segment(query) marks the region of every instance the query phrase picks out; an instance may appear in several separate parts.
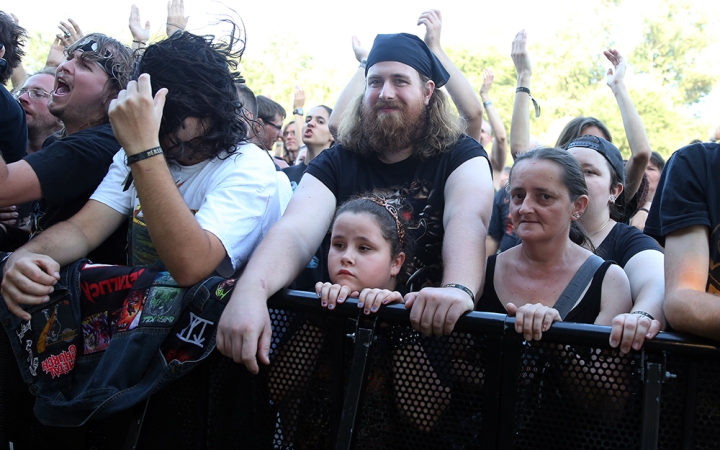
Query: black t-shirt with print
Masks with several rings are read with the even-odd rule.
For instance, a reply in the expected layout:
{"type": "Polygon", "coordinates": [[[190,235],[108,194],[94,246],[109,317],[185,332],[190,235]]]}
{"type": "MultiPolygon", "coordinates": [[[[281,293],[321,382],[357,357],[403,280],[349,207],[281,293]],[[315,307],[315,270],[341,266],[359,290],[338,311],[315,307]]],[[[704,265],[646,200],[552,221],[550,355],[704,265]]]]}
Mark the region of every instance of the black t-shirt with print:
{"type": "MultiPolygon", "coordinates": [[[[406,286],[408,291],[416,291],[426,286],[438,286],[442,277],[442,245],[444,233],[443,220],[445,183],[452,172],[465,162],[475,157],[488,157],[480,143],[464,134],[452,149],[438,156],[423,161],[414,156],[393,164],[385,164],[375,156],[366,157],[345,148],[339,144],[323,152],[311,161],[306,172],[321,181],[335,196],[338,206],[354,195],[371,192],[383,196],[409,223],[408,233],[415,243],[414,256],[405,264],[405,272],[398,275],[398,287],[406,286]]],[[[323,251],[323,256],[327,259],[327,251],[323,251]]]]}
{"type": "Polygon", "coordinates": [[[664,246],[665,236],[675,231],[697,225],[706,226],[709,230],[709,255],[707,292],[720,294],[720,184],[717,180],[720,173],[720,145],[713,143],[699,143],[682,148],[674,153],[666,164],[658,184],[644,230],[645,233],[657,239],[660,244],[664,246]]]}
{"type": "MultiPolygon", "coordinates": [[[[110,123],[83,130],[62,138],[52,135],[45,141],[41,150],[29,155],[24,158],[34,171],[40,183],[43,197],[34,207],[33,232],[40,232],[57,223],[68,219],[78,212],[86,203],[106,174],[114,156],[120,149],[120,145],[114,136],[110,123]]],[[[126,264],[126,226],[122,226],[112,236],[88,256],[94,263],[126,264]]]]}

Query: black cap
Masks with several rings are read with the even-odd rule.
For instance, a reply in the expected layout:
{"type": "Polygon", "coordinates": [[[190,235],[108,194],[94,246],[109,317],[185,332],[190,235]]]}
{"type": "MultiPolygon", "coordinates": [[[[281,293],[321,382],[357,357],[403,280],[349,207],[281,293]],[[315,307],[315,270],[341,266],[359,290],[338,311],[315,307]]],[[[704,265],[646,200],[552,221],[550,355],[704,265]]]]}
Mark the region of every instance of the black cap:
{"type": "Polygon", "coordinates": [[[623,159],[619,149],[610,142],[602,138],[591,135],[584,135],[571,141],[566,148],[568,150],[575,147],[589,148],[598,152],[604,156],[620,179],[623,185],[625,184],[625,169],[623,159]]]}

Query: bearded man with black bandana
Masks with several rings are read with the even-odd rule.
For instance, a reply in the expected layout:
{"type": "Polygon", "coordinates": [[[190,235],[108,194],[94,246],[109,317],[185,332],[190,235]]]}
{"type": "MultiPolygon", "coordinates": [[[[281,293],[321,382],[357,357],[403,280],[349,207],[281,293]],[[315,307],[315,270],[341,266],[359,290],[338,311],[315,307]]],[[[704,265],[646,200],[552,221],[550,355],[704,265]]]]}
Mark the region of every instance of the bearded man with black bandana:
{"type": "Polygon", "coordinates": [[[369,191],[384,196],[390,204],[410,204],[400,212],[412,223],[409,233],[417,250],[405,273],[400,275],[398,287],[408,292],[405,296],[406,307],[410,308],[413,327],[425,335],[446,335],[451,333],[458,318],[474,308],[474,296],[481,288],[485,262],[484,244],[492,205],[493,187],[487,155],[479,143],[465,134],[444,93],[439,90],[449,79],[448,73],[424,42],[412,34],[377,35],[365,67],[365,91],[355,99],[339,129],[337,144],[312,161],[282,218],[257,249],[240,279],[220,322],[217,346],[225,355],[245,364],[250,371],[258,373],[257,360],[267,365],[271,335],[270,322],[266,302],[271,295],[290,284],[322,243],[338,205],[353,195],[369,191]]]}

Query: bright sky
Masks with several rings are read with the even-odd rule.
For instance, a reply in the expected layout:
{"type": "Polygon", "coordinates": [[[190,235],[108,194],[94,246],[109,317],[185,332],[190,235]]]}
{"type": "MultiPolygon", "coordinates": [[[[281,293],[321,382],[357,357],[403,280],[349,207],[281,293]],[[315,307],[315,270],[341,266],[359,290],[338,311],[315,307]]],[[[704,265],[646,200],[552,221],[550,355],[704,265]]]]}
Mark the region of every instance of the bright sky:
{"type": "MultiPolygon", "coordinates": [[[[366,0],[362,1],[330,0],[298,1],[278,0],[271,2],[264,0],[254,2],[233,0],[221,2],[202,0],[185,0],[186,14],[190,16],[189,31],[199,31],[213,20],[207,13],[227,12],[227,7],[233,8],[245,22],[248,36],[248,52],[262,51],[265,42],[274,34],[290,34],[306,49],[320,60],[354,59],[350,47],[350,38],[354,33],[365,43],[370,44],[377,33],[406,32],[424,33],[424,28],[416,26],[417,19],[424,10],[441,6],[444,22],[442,43],[449,46],[489,44],[510,49],[510,44],[516,32],[525,28],[532,39],[543,40],[550,38],[569,21],[581,21],[588,24],[588,30],[592,33],[593,11],[588,5],[596,1],[560,0],[473,1],[465,0],[449,0],[430,2],[426,0],[366,0]]],[[[159,0],[147,0],[143,2],[128,0],[99,1],[95,0],[72,0],[65,2],[42,0],[17,0],[2,7],[5,12],[13,12],[18,16],[22,25],[32,31],[56,32],[58,22],[72,16],[86,32],[101,31],[120,39],[129,38],[127,22],[131,5],[135,2],[140,9],[142,21],[150,20],[153,33],[163,31],[166,18],[166,2],[159,0]]],[[[639,37],[639,23],[652,3],[645,0],[625,0],[618,15],[616,39],[619,48],[632,47],[639,37]]],[[[719,17],[712,0],[690,0],[694,6],[711,14],[710,23],[719,17]]]]}
{"type": "MultiPolygon", "coordinates": [[[[188,30],[200,33],[212,33],[208,27],[220,14],[227,13],[229,7],[235,10],[245,23],[247,35],[246,56],[261,54],[272,36],[290,36],[320,64],[352,66],[355,62],[350,43],[351,35],[357,35],[364,45],[370,46],[377,33],[408,32],[424,35],[424,28],[416,25],[419,14],[433,7],[440,7],[443,15],[442,43],[446,46],[476,48],[479,53],[488,45],[509,51],[515,32],[525,28],[531,43],[555,39],[556,32],[571,23],[580,24],[592,33],[595,15],[592,5],[602,5],[602,0],[536,0],[494,1],[446,0],[429,2],[425,0],[365,0],[361,1],[331,0],[300,1],[278,0],[272,2],[227,0],[222,2],[203,0],[185,0],[186,15],[190,16],[188,30]]],[[[4,2],[3,10],[17,14],[21,24],[31,32],[39,31],[45,35],[57,32],[58,21],[73,17],[85,32],[100,31],[124,41],[131,41],[127,23],[131,5],[135,2],[140,9],[141,19],[151,21],[151,33],[159,35],[164,31],[168,3],[160,0],[133,1],[129,0],[71,0],[64,2],[41,0],[15,0],[9,10],[10,2],[4,2]]],[[[623,0],[617,11],[613,34],[618,50],[628,52],[640,39],[642,19],[653,12],[653,2],[645,0],[623,0]]],[[[710,24],[720,23],[720,13],[715,0],[688,0],[696,10],[705,13],[710,24]]],[[[717,101],[710,101],[701,106],[700,114],[708,113],[720,118],[717,101]]],[[[716,89],[711,98],[720,100],[720,89],[716,89]]]]}

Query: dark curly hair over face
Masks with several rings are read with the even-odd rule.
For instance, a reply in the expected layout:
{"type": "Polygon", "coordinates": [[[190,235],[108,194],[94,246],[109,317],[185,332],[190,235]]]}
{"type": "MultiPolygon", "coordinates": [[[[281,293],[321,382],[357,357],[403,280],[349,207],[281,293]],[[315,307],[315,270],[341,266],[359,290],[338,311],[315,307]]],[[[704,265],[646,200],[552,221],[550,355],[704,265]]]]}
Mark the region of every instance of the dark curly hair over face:
{"type": "Polygon", "coordinates": [[[5,54],[2,58],[7,62],[7,66],[4,71],[0,71],[0,84],[4,84],[9,80],[14,69],[18,67],[24,54],[22,47],[27,36],[27,31],[15,23],[12,17],[4,12],[0,11],[0,42],[5,46],[5,54]]]}
{"type": "Polygon", "coordinates": [[[242,104],[238,95],[235,83],[243,80],[235,70],[238,63],[230,58],[240,58],[244,49],[234,50],[240,40],[231,35],[229,42],[214,43],[214,36],[200,36],[185,32],[178,32],[166,39],[147,47],[139,63],[133,79],[137,79],[142,72],[150,75],[153,95],[162,88],[168,88],[159,137],[169,139],[171,147],[179,147],[165,156],[169,160],[175,160],[188,151],[196,159],[214,158],[224,151],[232,153],[236,144],[248,140],[242,112],[242,104]],[[183,121],[189,117],[199,118],[205,131],[203,135],[187,143],[178,138],[178,133],[183,127],[183,121]]]}

